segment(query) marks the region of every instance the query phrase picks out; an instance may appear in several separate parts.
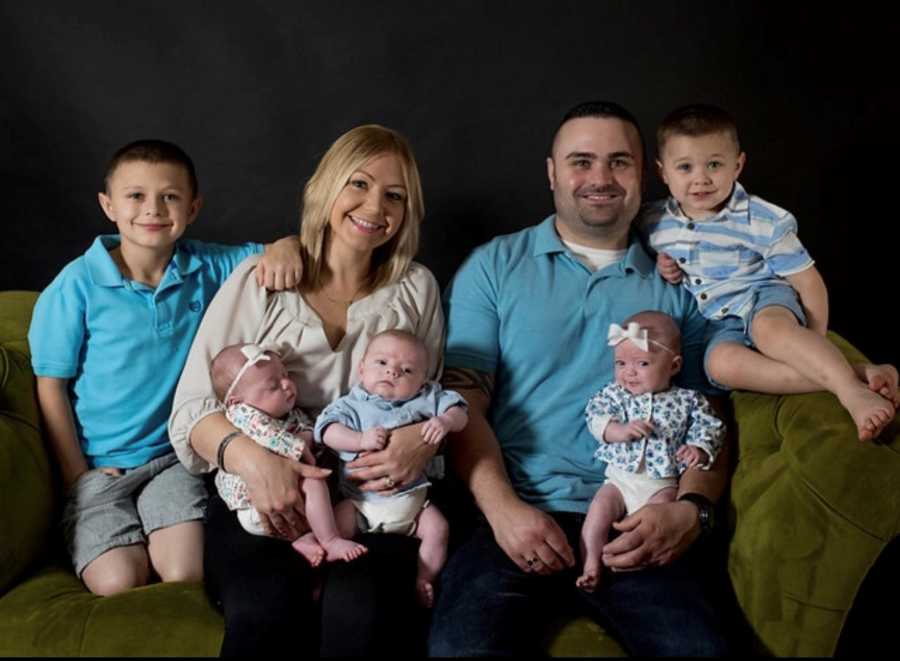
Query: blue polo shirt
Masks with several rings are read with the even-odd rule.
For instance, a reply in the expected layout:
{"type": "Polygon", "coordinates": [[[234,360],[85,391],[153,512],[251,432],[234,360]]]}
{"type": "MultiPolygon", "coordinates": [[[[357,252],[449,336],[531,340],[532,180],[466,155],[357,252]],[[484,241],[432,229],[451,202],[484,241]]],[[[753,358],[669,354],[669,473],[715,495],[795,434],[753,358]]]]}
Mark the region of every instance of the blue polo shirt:
{"type": "Polygon", "coordinates": [[[228,246],[191,241],[179,241],[164,276],[156,289],[124,278],[108,252],[120,243],[119,235],[99,236],[85,254],[68,264],[38,297],[28,335],[35,375],[67,379],[78,437],[89,466],[137,467],[172,450],[166,429],[176,385],[204,311],[220,286],[240,262],[263,249],[259,243],[228,246]]]}
{"type": "Polygon", "coordinates": [[[619,323],[636,312],[651,309],[666,312],[676,320],[682,331],[685,366],[677,382],[684,387],[709,390],[702,368],[703,340],[707,323],[687,290],[665,283],[637,239],[633,236],[624,260],[593,273],[562,244],[554,226],[555,215],[539,225],[495,239],[475,250],[457,272],[444,294],[447,331],[445,367],[475,369],[495,376],[495,386],[488,418],[501,446],[512,485],[522,499],[547,511],[586,512],[594,494],[604,480],[605,463],[595,459],[596,442],[587,429],[583,415],[589,398],[613,379],[613,353],[606,340],[610,322],[619,323]]]}

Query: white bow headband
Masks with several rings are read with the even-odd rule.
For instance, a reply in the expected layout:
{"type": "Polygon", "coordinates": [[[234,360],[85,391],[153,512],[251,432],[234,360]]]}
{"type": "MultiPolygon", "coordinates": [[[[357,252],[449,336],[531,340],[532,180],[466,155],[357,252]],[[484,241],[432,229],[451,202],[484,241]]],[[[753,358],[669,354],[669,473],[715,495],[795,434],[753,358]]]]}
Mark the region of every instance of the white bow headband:
{"type": "Polygon", "coordinates": [[[611,323],[608,333],[608,342],[609,346],[615,346],[626,340],[630,341],[636,347],[646,352],[649,352],[649,344],[653,344],[674,355],[676,354],[672,349],[657,341],[648,338],[648,328],[641,328],[637,322],[629,322],[626,329],[615,323],[611,323]]]}
{"type": "Polygon", "coordinates": [[[258,363],[271,360],[271,357],[259,346],[255,344],[248,344],[240,348],[241,353],[248,359],[238,371],[227,391],[224,398],[226,402],[236,387],[240,379],[250,367],[258,363]]]}

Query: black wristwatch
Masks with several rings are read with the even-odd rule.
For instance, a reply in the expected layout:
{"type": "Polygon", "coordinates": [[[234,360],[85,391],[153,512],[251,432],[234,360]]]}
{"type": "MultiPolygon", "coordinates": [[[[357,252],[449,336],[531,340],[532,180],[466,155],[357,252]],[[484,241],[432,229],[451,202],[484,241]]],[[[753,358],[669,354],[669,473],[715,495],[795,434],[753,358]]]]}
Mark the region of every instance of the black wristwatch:
{"type": "Polygon", "coordinates": [[[715,507],[711,501],[703,495],[696,493],[685,493],[678,497],[678,501],[687,501],[693,503],[697,506],[701,531],[701,537],[707,537],[712,531],[715,524],[715,507]]]}

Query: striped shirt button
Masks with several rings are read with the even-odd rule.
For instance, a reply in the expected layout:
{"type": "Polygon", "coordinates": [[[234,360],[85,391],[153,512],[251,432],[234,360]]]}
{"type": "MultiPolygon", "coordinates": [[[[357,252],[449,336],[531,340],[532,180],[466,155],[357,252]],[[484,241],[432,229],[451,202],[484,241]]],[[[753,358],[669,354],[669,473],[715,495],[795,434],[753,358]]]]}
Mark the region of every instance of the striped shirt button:
{"type": "Polygon", "coordinates": [[[694,230],[695,228],[695,224],[693,223],[688,223],[687,225],[687,229],[690,230],[694,230]]]}
{"type": "Polygon", "coordinates": [[[708,297],[706,293],[701,293],[700,296],[701,300],[706,300],[708,297]]]}
{"type": "Polygon", "coordinates": [[[682,257],[680,259],[679,257],[679,262],[682,264],[686,263],[686,258],[682,257]]]}

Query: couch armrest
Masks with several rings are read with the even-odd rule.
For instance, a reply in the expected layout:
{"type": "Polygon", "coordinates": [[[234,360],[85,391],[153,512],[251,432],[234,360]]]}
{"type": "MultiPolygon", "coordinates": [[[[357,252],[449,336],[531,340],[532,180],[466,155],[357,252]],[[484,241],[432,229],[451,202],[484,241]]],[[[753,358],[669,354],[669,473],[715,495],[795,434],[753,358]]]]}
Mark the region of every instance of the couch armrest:
{"type": "Polygon", "coordinates": [[[53,489],[48,458],[40,432],[39,416],[27,344],[27,332],[37,292],[0,292],[0,532],[0,596],[9,590],[27,566],[37,559],[46,545],[53,516],[53,489]]]}
{"type": "MultiPolygon", "coordinates": [[[[771,396],[739,392],[732,394],[738,433],[738,461],[731,488],[730,515],[734,533],[729,548],[729,569],[737,599],[763,651],[780,656],[832,656],[847,615],[864,577],[891,539],[900,533],[900,426],[895,419],[877,442],[860,443],[852,418],[830,393],[784,396],[771,396]]],[[[833,332],[829,338],[853,361],[863,360],[862,354],[833,332]]]]}

